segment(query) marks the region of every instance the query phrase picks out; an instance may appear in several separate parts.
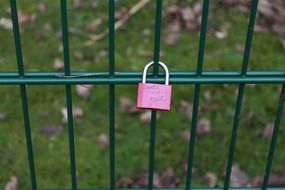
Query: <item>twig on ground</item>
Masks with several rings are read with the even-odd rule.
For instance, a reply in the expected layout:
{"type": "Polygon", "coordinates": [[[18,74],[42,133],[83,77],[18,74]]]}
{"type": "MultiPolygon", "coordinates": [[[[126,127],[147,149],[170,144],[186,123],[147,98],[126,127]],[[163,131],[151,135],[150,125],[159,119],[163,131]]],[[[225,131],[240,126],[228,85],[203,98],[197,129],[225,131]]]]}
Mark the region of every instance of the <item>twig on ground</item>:
{"type": "MultiPolygon", "coordinates": [[[[150,0],[141,0],[128,10],[128,11],[122,18],[115,22],[115,30],[117,30],[123,26],[130,18],[132,16],[135,14],[150,2],[150,0]]],[[[88,35],[89,40],[85,42],[85,46],[89,46],[100,40],[101,40],[108,36],[109,32],[108,29],[107,29],[102,32],[103,33],[95,34],[88,35]]]]}

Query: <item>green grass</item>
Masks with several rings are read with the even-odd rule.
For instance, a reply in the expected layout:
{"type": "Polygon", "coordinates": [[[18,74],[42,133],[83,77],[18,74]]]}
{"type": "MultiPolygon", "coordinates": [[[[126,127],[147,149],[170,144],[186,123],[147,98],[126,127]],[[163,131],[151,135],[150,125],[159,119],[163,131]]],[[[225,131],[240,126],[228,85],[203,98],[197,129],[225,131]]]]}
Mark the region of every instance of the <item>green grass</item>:
{"type": "MultiPolygon", "coordinates": [[[[38,187],[43,188],[70,187],[68,138],[66,125],[62,121],[60,110],[65,106],[65,95],[64,86],[27,86],[28,94],[38,187]],[[41,132],[42,127],[51,124],[62,125],[65,129],[64,133],[47,138],[41,132]],[[47,117],[43,112],[49,112],[47,117]]],[[[86,100],[79,97],[73,92],[74,105],[80,106],[84,111],[84,117],[75,119],[75,135],[78,181],[78,187],[108,187],[109,178],[108,149],[101,148],[97,141],[99,135],[103,133],[108,134],[108,86],[95,86],[90,99],[86,100]]],[[[205,106],[216,103],[220,105],[218,110],[205,113],[200,113],[199,118],[206,118],[211,121],[212,129],[210,133],[197,137],[196,151],[194,163],[197,172],[194,176],[193,186],[203,186],[203,177],[207,171],[212,171],[218,176],[220,185],[222,185],[225,165],[230,137],[236,98],[237,85],[203,85],[202,89],[201,104],[205,106]],[[211,91],[212,97],[209,101],[203,96],[206,91],[211,91]]],[[[251,111],[268,123],[273,123],[277,107],[280,85],[258,85],[246,89],[241,118],[241,126],[239,131],[235,161],[251,176],[259,176],[263,175],[268,147],[270,139],[262,138],[264,124],[255,118],[248,120],[244,119],[251,111]]],[[[0,91],[1,102],[0,111],[7,114],[8,118],[0,123],[0,189],[3,189],[10,176],[15,175],[19,178],[19,189],[30,189],[30,184],[21,105],[18,86],[1,86],[0,91]]],[[[60,28],[60,14],[59,2],[55,1],[41,0],[48,5],[47,13],[39,13],[36,7],[38,1],[34,0],[28,3],[24,1],[18,1],[18,9],[30,14],[37,13],[36,23],[27,23],[21,27],[24,63],[26,71],[53,71],[52,63],[54,59],[63,57],[61,42],[56,36],[60,28]],[[44,26],[49,25],[47,30],[44,26]]],[[[180,136],[181,132],[191,127],[190,122],[179,110],[181,100],[193,102],[193,85],[175,85],[173,92],[173,104],[171,112],[161,112],[157,127],[156,156],[156,171],[161,174],[168,167],[172,167],[177,175],[181,177],[180,187],[184,187],[185,175],[182,162],[187,159],[188,143],[182,140],[180,136]]],[[[139,114],[132,114],[121,112],[119,106],[119,97],[126,96],[135,101],[136,91],[136,86],[116,86],[116,122],[120,129],[116,133],[116,176],[135,175],[148,167],[149,124],[142,124],[139,120],[139,114]]],[[[225,23],[229,24],[228,37],[224,40],[219,40],[212,36],[207,38],[204,70],[240,70],[243,55],[234,48],[238,44],[244,44],[245,39],[248,14],[212,7],[210,16],[209,27],[221,28],[225,23]]],[[[153,51],[153,40],[155,8],[155,0],[131,18],[126,26],[116,32],[116,71],[141,71],[146,63],[150,61],[151,57],[141,56],[140,51],[153,51]],[[143,37],[141,32],[148,28],[151,32],[150,36],[143,37]]],[[[250,70],[273,70],[282,69],[285,59],[284,49],[275,34],[269,32],[255,35],[250,63],[250,70]]],[[[108,50],[108,39],[103,40],[89,47],[84,47],[85,37],[70,35],[71,60],[72,70],[107,71],[108,67],[108,55],[102,56],[102,51],[108,50]],[[77,54],[81,54],[82,58],[78,58],[77,54]]],[[[195,70],[198,48],[198,32],[182,31],[180,42],[177,46],[166,45],[162,40],[162,49],[166,54],[162,59],[169,67],[171,71],[178,70],[195,70]]],[[[80,8],[69,7],[69,23],[70,27],[81,29],[88,23],[97,18],[107,15],[107,1],[98,1],[99,8],[94,9],[90,6],[93,1],[87,0],[80,8]]],[[[0,58],[4,63],[0,65],[0,71],[17,71],[12,31],[0,28],[0,58]]],[[[277,175],[285,175],[284,164],[285,155],[284,148],[285,143],[284,122],[281,129],[272,172],[277,175]]],[[[0,17],[9,17],[8,8],[8,0],[0,4],[0,17]]],[[[131,7],[133,0],[125,0],[118,3],[117,8],[125,6],[131,7]]],[[[166,34],[167,21],[164,16],[162,34],[163,39],[166,34]]],[[[165,7],[178,1],[165,1],[165,7]]],[[[108,27],[106,22],[101,29],[108,27]]]]}

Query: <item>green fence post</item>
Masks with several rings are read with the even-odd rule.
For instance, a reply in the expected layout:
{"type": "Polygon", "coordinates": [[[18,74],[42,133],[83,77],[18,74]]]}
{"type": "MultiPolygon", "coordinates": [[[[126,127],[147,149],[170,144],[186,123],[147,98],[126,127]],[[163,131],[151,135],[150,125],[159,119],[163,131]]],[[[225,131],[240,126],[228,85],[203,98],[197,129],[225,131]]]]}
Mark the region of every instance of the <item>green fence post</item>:
{"type": "MultiPolygon", "coordinates": [[[[190,190],[191,186],[192,178],[192,172],[194,156],[195,140],[197,123],[199,108],[200,90],[201,84],[199,83],[195,85],[193,108],[191,127],[191,135],[189,144],[188,157],[187,171],[186,178],[186,185],[185,190],[190,190]]],[[[199,78],[202,74],[204,59],[205,46],[207,30],[208,15],[209,7],[209,0],[204,0],[203,4],[202,21],[201,29],[200,34],[199,48],[198,57],[197,67],[196,74],[199,78]]]]}
{"type": "MultiPolygon", "coordinates": [[[[155,28],[155,32],[154,49],[154,53],[153,57],[154,63],[153,74],[155,78],[158,77],[159,66],[160,56],[160,43],[161,29],[162,9],[162,0],[156,0],[156,9],[155,28]]],[[[148,182],[148,190],[152,190],[153,188],[153,179],[155,164],[155,143],[156,129],[157,111],[153,110],[151,112],[150,133],[150,138],[149,157],[149,161],[148,182]]]]}
{"type": "MultiPolygon", "coordinates": [[[[226,175],[224,185],[224,190],[229,189],[229,185],[234,156],[237,138],[237,133],[239,125],[240,117],[245,88],[245,84],[240,84],[239,87],[236,105],[234,120],[233,124],[231,140],[230,145],[228,158],[226,171],[226,175]]],[[[247,75],[247,70],[249,62],[250,54],[252,45],[252,41],[254,30],[255,20],[257,11],[258,1],[259,0],[253,0],[252,3],[250,16],[249,21],[246,41],[244,54],[242,67],[241,72],[241,76],[244,77],[247,75]]]]}
{"type": "MultiPolygon", "coordinates": [[[[109,87],[109,137],[110,149],[109,156],[110,156],[109,160],[110,164],[110,189],[113,190],[115,189],[115,185],[116,181],[115,176],[115,84],[110,84],[109,87]]],[[[114,0],[109,0],[109,75],[110,79],[115,77],[115,4],[114,0]]]]}
{"type": "MultiPolygon", "coordinates": [[[[37,188],[36,174],[35,169],[34,158],[32,141],[30,125],[29,110],[28,105],[28,101],[25,83],[20,85],[20,90],[22,102],[22,106],[24,122],[25,130],[26,141],[28,154],[29,166],[31,180],[31,184],[32,190],[36,190],[37,188]]],[[[16,0],[10,0],[10,5],[12,18],[13,28],[14,40],[15,44],[17,61],[18,67],[18,74],[20,78],[24,78],[25,76],[24,66],[23,61],[21,45],[20,33],[18,20],[17,9],[16,0]]]]}
{"type": "Polygon", "coordinates": [[[284,108],[285,96],[285,85],[283,84],[279,102],[277,110],[276,117],[275,121],[274,128],[271,141],[269,150],[268,155],[265,171],[262,187],[262,190],[266,190],[267,189],[270,176],[270,173],[274,156],[275,149],[277,142],[278,135],[282,117],[283,112],[284,108]]]}
{"type": "MultiPolygon", "coordinates": [[[[77,189],[76,168],[75,150],[74,135],[73,117],[72,100],[72,96],[71,85],[67,83],[66,88],[66,96],[67,112],[67,116],[68,122],[67,120],[68,130],[69,141],[70,157],[70,165],[71,179],[72,189],[75,190],[77,189]]],[[[63,42],[64,62],[64,66],[65,76],[70,76],[71,72],[70,71],[70,66],[69,45],[68,25],[67,10],[66,0],[61,0],[61,18],[62,28],[63,42]]]]}

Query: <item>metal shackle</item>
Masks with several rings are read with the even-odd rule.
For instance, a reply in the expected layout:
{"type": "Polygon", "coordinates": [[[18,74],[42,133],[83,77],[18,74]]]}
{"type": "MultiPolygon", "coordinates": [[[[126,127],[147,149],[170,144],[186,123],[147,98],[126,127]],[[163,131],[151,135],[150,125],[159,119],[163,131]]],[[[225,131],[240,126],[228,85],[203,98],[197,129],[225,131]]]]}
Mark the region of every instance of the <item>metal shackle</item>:
{"type": "MultiPolygon", "coordinates": [[[[166,75],[165,80],[165,85],[169,85],[169,71],[167,67],[163,62],[159,62],[159,64],[165,71],[165,77],[166,75]]],[[[149,63],[145,66],[143,73],[143,78],[142,83],[146,83],[146,78],[147,72],[150,66],[151,66],[155,63],[153,61],[149,63]]]]}

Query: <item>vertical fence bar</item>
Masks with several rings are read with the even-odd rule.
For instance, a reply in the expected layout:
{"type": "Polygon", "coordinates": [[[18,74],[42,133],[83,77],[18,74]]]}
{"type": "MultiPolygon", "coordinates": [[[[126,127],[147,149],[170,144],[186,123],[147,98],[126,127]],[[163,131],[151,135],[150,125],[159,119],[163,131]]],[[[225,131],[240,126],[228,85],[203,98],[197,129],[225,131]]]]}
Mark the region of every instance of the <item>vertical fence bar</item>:
{"type": "Polygon", "coordinates": [[[274,128],[270,145],[265,171],[262,187],[262,190],[266,190],[268,186],[269,179],[272,166],[273,159],[278,136],[280,126],[283,112],[284,108],[285,96],[285,84],[283,84],[279,102],[277,110],[277,112],[275,120],[274,128]]]}
{"type": "MultiPolygon", "coordinates": [[[[239,125],[241,111],[244,94],[245,88],[245,84],[240,84],[239,87],[236,105],[235,113],[232,131],[231,139],[228,157],[226,172],[225,180],[224,185],[224,190],[229,189],[229,186],[232,168],[235,150],[237,138],[237,133],[239,125]]],[[[251,51],[254,28],[257,11],[258,4],[258,0],[253,0],[252,2],[248,27],[247,36],[245,47],[245,48],[241,73],[242,76],[246,76],[249,62],[250,55],[251,51]]]]}
{"type": "MultiPolygon", "coordinates": [[[[159,69],[160,53],[160,40],[161,30],[162,10],[162,0],[156,0],[156,6],[155,31],[154,50],[153,61],[154,59],[154,66],[153,71],[154,77],[157,77],[159,69]]],[[[149,162],[148,181],[148,190],[152,190],[153,188],[153,179],[155,164],[155,143],[156,129],[157,111],[153,110],[151,112],[150,135],[150,139],[149,156],[149,162]]]]}
{"type": "Polygon", "coordinates": [[[156,10],[155,27],[155,31],[154,54],[154,58],[153,56],[154,62],[154,67],[153,72],[156,77],[157,75],[159,70],[160,52],[160,48],[161,32],[162,8],[162,0],[156,0],[156,10]]]}
{"type": "MultiPolygon", "coordinates": [[[[195,141],[197,124],[198,115],[199,109],[200,89],[201,85],[200,84],[196,84],[195,86],[193,108],[191,127],[191,135],[189,144],[188,157],[187,171],[186,180],[186,185],[185,189],[188,190],[191,188],[192,176],[192,172],[194,156],[195,141]]],[[[203,68],[204,58],[205,46],[207,30],[208,17],[209,5],[209,0],[204,0],[203,5],[202,22],[200,34],[199,45],[198,60],[197,65],[197,69],[196,71],[197,77],[201,76],[203,68]]]]}
{"type": "Polygon", "coordinates": [[[156,125],[157,111],[151,111],[151,115],[150,132],[150,138],[149,159],[149,163],[148,180],[148,190],[152,190],[153,188],[153,180],[155,160],[155,143],[156,129],[156,125]]]}
{"type": "MultiPolygon", "coordinates": [[[[109,138],[110,150],[109,154],[110,174],[110,189],[113,190],[116,188],[115,185],[115,85],[110,83],[109,88],[109,138]]],[[[113,0],[109,0],[109,75],[110,77],[114,77],[115,73],[115,23],[115,1],[113,0]]]]}
{"type": "MultiPolygon", "coordinates": [[[[69,143],[70,155],[70,165],[71,179],[72,189],[75,190],[77,189],[76,170],[75,148],[74,137],[73,115],[72,100],[72,94],[71,85],[69,84],[67,85],[66,86],[66,98],[68,122],[67,124],[68,126],[69,143]]],[[[64,61],[64,66],[65,74],[66,76],[70,76],[70,66],[69,45],[68,26],[67,9],[66,0],[61,0],[61,15],[62,31],[63,41],[64,61]]]]}
{"type": "Polygon", "coordinates": [[[237,130],[239,126],[239,122],[242,105],[244,92],[245,88],[245,84],[240,84],[242,85],[239,85],[238,93],[236,103],[235,113],[234,118],[232,132],[228,157],[226,170],[226,174],[224,184],[224,189],[228,189],[229,187],[230,180],[233,162],[235,150],[237,135],[237,130]]]}
{"type": "MultiPolygon", "coordinates": [[[[28,155],[31,184],[32,190],[36,190],[37,189],[37,185],[35,168],[33,150],[32,139],[31,134],[30,123],[29,112],[27,94],[25,85],[20,85],[20,90],[22,102],[22,106],[24,122],[26,141],[28,155]]],[[[16,52],[17,61],[19,77],[22,78],[25,76],[24,67],[22,55],[21,43],[19,25],[18,21],[17,8],[16,0],[10,0],[10,5],[12,17],[13,28],[14,40],[16,52]]]]}

